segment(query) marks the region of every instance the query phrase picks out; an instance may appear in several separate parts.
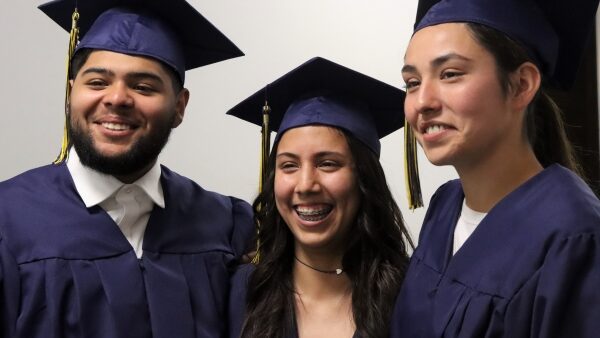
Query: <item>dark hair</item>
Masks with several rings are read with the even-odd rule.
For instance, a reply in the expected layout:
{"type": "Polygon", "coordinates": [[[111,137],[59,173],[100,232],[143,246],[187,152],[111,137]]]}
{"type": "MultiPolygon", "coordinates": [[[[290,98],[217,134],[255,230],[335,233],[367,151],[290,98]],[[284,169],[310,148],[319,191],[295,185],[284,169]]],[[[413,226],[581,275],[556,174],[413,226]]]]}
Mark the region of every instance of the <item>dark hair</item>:
{"type": "MultiPolygon", "coordinates": [[[[394,200],[386,182],[384,172],[376,155],[348,132],[341,131],[347,140],[355,165],[355,172],[361,197],[356,219],[349,233],[348,245],[343,258],[343,265],[351,282],[352,294],[352,311],[358,335],[364,338],[388,336],[389,323],[395,299],[408,265],[407,243],[413,246],[399,209],[394,200]]],[[[260,260],[248,283],[247,304],[247,317],[242,330],[242,337],[282,337],[290,334],[289,330],[295,328],[294,303],[294,290],[292,282],[292,269],[294,257],[294,237],[276,209],[274,193],[275,159],[277,148],[276,143],[270,155],[266,182],[263,191],[254,202],[255,220],[260,225],[259,242],[260,260]]]]}
{"type": "MultiPolygon", "coordinates": [[[[525,136],[531,145],[538,160],[542,166],[546,167],[554,163],[558,163],[583,177],[583,173],[580,165],[577,161],[572,145],[567,136],[565,131],[562,112],[555,102],[546,92],[542,86],[528,107],[525,116],[525,136]]],[[[538,64],[528,53],[524,46],[498,30],[476,23],[466,23],[469,30],[477,41],[488,51],[492,54],[496,61],[498,77],[503,90],[506,94],[513,86],[510,80],[510,74],[517,70],[519,66],[526,62],[538,64]]]]}
{"type": "MultiPolygon", "coordinates": [[[[75,79],[75,78],[93,51],[97,49],[84,48],[77,51],[73,57],[71,61],[71,67],[69,77],[69,79],[75,79]]],[[[152,59],[158,61],[168,74],[171,80],[173,89],[175,94],[178,94],[183,88],[183,84],[176,71],[170,66],[159,60],[152,59]]]]}

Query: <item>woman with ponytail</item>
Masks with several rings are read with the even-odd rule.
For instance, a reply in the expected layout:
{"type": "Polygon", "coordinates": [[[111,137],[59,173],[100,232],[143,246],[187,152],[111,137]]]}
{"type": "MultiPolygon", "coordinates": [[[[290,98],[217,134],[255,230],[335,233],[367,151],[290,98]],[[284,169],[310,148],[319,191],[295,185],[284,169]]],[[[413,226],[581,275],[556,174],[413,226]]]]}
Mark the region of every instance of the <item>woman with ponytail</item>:
{"type": "Polygon", "coordinates": [[[572,82],[598,6],[598,0],[555,1],[512,0],[444,0],[431,2],[421,1],[415,32],[409,44],[402,73],[407,87],[405,114],[429,161],[436,165],[453,165],[460,178],[441,186],[432,198],[392,319],[391,337],[597,337],[600,327],[600,202],[583,180],[563,127],[561,112],[544,90],[545,86],[568,87],[572,82]]]}

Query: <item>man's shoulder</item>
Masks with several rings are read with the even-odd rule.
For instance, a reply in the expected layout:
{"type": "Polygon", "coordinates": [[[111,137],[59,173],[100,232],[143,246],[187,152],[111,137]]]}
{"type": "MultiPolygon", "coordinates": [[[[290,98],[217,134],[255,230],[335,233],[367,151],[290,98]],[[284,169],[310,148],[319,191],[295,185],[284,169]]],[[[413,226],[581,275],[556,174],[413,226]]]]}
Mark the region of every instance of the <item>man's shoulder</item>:
{"type": "Polygon", "coordinates": [[[164,165],[160,167],[162,171],[161,180],[165,196],[165,200],[171,200],[176,199],[179,206],[185,206],[180,203],[190,203],[189,207],[202,208],[210,208],[214,210],[223,208],[230,209],[251,209],[249,203],[243,200],[233,196],[229,196],[213,191],[207,190],[191,179],[171,170],[164,165]]]}
{"type": "Polygon", "coordinates": [[[68,171],[65,164],[53,165],[55,164],[50,164],[28,170],[4,181],[0,182],[0,194],[10,192],[14,192],[15,189],[18,190],[28,189],[34,187],[38,189],[51,183],[55,183],[58,178],[63,178],[68,176],[68,171]]]}
{"type": "MultiPolygon", "coordinates": [[[[212,249],[219,247],[219,250],[233,252],[235,256],[239,257],[244,254],[253,242],[254,232],[253,212],[250,204],[238,198],[206,190],[195,182],[162,166],[161,182],[165,199],[165,213],[154,214],[154,221],[161,221],[168,222],[172,220],[178,220],[178,236],[186,239],[186,243],[195,243],[191,247],[187,244],[178,246],[177,251],[187,247],[191,251],[197,251],[202,247],[198,243],[206,245],[212,249]]],[[[167,238],[167,233],[160,233],[156,237],[167,238]]],[[[160,231],[169,231],[170,227],[162,227],[160,231]]]]}

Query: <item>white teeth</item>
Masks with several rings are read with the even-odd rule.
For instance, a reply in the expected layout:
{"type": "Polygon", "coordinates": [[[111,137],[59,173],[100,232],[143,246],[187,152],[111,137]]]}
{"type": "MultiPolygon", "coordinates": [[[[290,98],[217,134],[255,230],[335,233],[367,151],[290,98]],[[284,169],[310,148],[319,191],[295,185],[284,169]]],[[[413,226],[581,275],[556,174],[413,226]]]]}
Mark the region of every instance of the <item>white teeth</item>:
{"type": "Polygon", "coordinates": [[[426,134],[437,133],[446,129],[446,127],[442,125],[433,125],[426,128],[426,134]]]}
{"type": "Polygon", "coordinates": [[[329,213],[332,209],[331,205],[321,208],[316,208],[296,207],[296,211],[300,218],[307,221],[318,221],[324,219],[329,213]]]}
{"type": "Polygon", "coordinates": [[[131,129],[130,125],[114,123],[105,122],[101,124],[103,125],[102,126],[110,130],[120,131],[127,130],[131,129]]]}
{"type": "Polygon", "coordinates": [[[315,215],[320,213],[327,212],[327,208],[318,209],[314,209],[304,208],[299,207],[296,209],[298,213],[305,215],[315,215]]]}

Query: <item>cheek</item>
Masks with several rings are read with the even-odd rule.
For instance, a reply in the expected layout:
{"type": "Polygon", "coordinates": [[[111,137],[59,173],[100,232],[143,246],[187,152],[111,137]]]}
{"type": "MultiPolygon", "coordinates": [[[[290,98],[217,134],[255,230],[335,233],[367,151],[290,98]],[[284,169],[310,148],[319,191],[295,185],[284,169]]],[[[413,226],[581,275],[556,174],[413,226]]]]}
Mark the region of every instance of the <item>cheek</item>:
{"type": "Polygon", "coordinates": [[[73,90],[70,96],[69,101],[69,112],[72,116],[76,114],[81,111],[84,105],[85,100],[83,96],[75,90],[73,90]]]}
{"type": "Polygon", "coordinates": [[[69,112],[72,117],[78,117],[93,113],[96,106],[101,102],[102,98],[101,94],[97,92],[90,91],[86,91],[78,90],[74,87],[70,97],[69,104],[69,112]]]}
{"type": "Polygon", "coordinates": [[[354,185],[353,189],[349,192],[349,200],[348,205],[352,212],[351,215],[352,218],[355,218],[357,212],[359,207],[360,201],[360,193],[357,185],[354,185]]]}
{"type": "Polygon", "coordinates": [[[286,203],[286,201],[290,199],[293,193],[293,185],[288,177],[280,175],[276,172],[274,180],[274,191],[275,201],[278,208],[286,203]]]}
{"type": "Polygon", "coordinates": [[[359,190],[354,175],[344,175],[344,176],[336,178],[330,182],[329,181],[330,192],[335,196],[338,201],[342,201],[345,205],[346,208],[352,210],[358,208],[359,198],[359,190]]]}
{"type": "Polygon", "coordinates": [[[450,99],[454,102],[454,107],[453,111],[458,114],[466,117],[475,116],[482,113],[482,109],[489,103],[489,97],[485,97],[483,92],[479,90],[475,89],[459,91],[454,97],[450,99]]]}
{"type": "Polygon", "coordinates": [[[415,108],[414,107],[414,101],[415,99],[413,95],[408,94],[406,97],[404,104],[405,116],[406,120],[407,120],[411,126],[416,126],[417,120],[418,115],[415,108]]]}
{"type": "Polygon", "coordinates": [[[340,220],[341,230],[342,236],[346,236],[345,234],[352,229],[352,225],[356,220],[358,211],[360,204],[360,196],[359,191],[357,186],[348,184],[347,186],[348,188],[343,192],[344,196],[344,203],[343,212],[342,216],[340,220]]]}
{"type": "Polygon", "coordinates": [[[489,112],[494,111],[501,107],[504,103],[505,99],[497,79],[493,76],[489,75],[462,87],[457,88],[457,90],[447,96],[454,108],[453,111],[458,114],[468,117],[476,117],[485,115],[489,112]]]}
{"type": "Polygon", "coordinates": [[[152,121],[156,121],[159,123],[166,121],[172,120],[174,115],[176,114],[176,110],[174,105],[169,104],[163,100],[154,99],[138,98],[135,103],[137,110],[143,114],[148,120],[152,121]]]}

